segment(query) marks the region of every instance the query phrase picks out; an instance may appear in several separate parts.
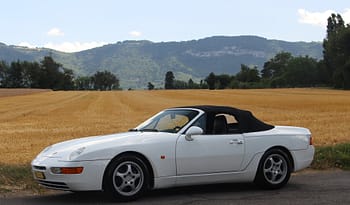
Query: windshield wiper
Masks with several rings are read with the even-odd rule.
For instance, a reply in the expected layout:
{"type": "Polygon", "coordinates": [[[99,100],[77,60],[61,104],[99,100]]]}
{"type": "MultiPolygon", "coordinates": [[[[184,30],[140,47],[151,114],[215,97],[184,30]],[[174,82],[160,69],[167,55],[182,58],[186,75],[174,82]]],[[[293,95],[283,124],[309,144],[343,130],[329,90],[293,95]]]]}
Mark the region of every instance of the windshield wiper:
{"type": "Polygon", "coordinates": [[[156,129],[142,129],[137,131],[146,132],[158,132],[158,130],[156,129]]]}
{"type": "Polygon", "coordinates": [[[160,132],[156,129],[150,129],[144,128],[146,129],[139,129],[134,128],[127,130],[130,132],[140,131],[143,132],[160,132]]]}

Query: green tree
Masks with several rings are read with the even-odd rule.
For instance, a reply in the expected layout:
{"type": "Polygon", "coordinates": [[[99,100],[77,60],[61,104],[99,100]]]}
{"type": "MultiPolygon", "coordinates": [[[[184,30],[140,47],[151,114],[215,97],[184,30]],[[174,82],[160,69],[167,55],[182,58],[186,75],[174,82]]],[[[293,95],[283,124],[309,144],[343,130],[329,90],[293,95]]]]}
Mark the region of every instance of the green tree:
{"type": "Polygon", "coordinates": [[[65,90],[73,90],[74,88],[74,75],[73,71],[69,69],[63,68],[62,79],[62,89],[65,90]]]}
{"type": "Polygon", "coordinates": [[[153,90],[155,86],[150,82],[148,82],[148,86],[147,84],[148,90],[153,90]]]}
{"type": "Polygon", "coordinates": [[[184,81],[178,80],[174,80],[174,85],[173,89],[188,89],[188,84],[184,81]]]}
{"type": "Polygon", "coordinates": [[[68,90],[74,89],[73,78],[74,80],[74,74],[72,70],[67,69],[63,68],[60,64],[56,63],[50,56],[46,56],[40,63],[35,62],[21,61],[13,61],[9,67],[4,61],[0,62],[0,87],[19,88],[48,88],[52,89],[57,90],[63,89],[68,90]]]}
{"type": "Polygon", "coordinates": [[[41,68],[39,84],[40,88],[48,88],[52,89],[57,90],[62,88],[62,74],[60,71],[62,65],[54,61],[52,57],[50,56],[45,56],[43,60],[41,62],[41,68]]]}
{"type": "Polygon", "coordinates": [[[242,64],[241,63],[241,68],[240,72],[236,74],[236,78],[235,79],[242,82],[259,82],[260,80],[259,72],[257,68],[258,67],[255,67],[251,68],[246,65],[242,64]]]}
{"type": "Polygon", "coordinates": [[[75,89],[80,90],[92,90],[93,88],[93,82],[92,77],[88,76],[81,76],[77,78],[76,78],[74,82],[75,86],[75,89]]]}
{"type": "Polygon", "coordinates": [[[205,81],[207,84],[209,89],[211,90],[215,89],[216,77],[214,73],[212,72],[206,77],[205,81]]]}
{"type": "Polygon", "coordinates": [[[99,90],[106,90],[119,89],[119,80],[115,75],[108,71],[97,71],[92,77],[94,85],[94,89],[99,90]]]}
{"type": "Polygon", "coordinates": [[[8,86],[12,88],[21,88],[25,87],[24,84],[24,70],[22,66],[20,61],[19,60],[15,62],[12,62],[8,71],[8,76],[7,74],[8,82],[8,86]]]}
{"type": "Polygon", "coordinates": [[[333,85],[337,88],[350,89],[350,30],[350,26],[348,23],[346,26],[340,14],[332,14],[328,19],[327,31],[327,35],[323,42],[324,52],[323,50],[324,62],[327,68],[329,74],[332,78],[333,85]]]}
{"type": "Polygon", "coordinates": [[[199,86],[199,89],[208,89],[208,84],[204,81],[206,80],[200,80],[200,82],[198,86],[199,86]]]}
{"type": "Polygon", "coordinates": [[[24,82],[27,88],[40,88],[39,81],[40,83],[41,69],[39,63],[35,62],[31,62],[25,61],[21,63],[23,64],[22,65],[24,70],[24,82]]]}
{"type": "Polygon", "coordinates": [[[187,84],[189,89],[193,89],[196,88],[194,81],[193,82],[192,78],[189,79],[187,84]]]}
{"type": "Polygon", "coordinates": [[[229,85],[231,81],[231,76],[230,76],[226,74],[220,74],[222,75],[217,75],[216,78],[216,84],[215,88],[218,89],[223,89],[228,88],[229,85]]]}
{"type": "Polygon", "coordinates": [[[168,89],[172,89],[176,88],[174,86],[174,82],[175,78],[173,73],[172,71],[168,71],[165,76],[165,87],[163,88],[168,89]]]}
{"type": "Polygon", "coordinates": [[[285,80],[284,83],[285,83],[287,87],[307,87],[314,86],[318,83],[320,82],[318,72],[318,62],[314,59],[307,56],[303,57],[294,57],[288,64],[285,73],[282,75],[285,80]]]}
{"type": "Polygon", "coordinates": [[[323,59],[319,61],[317,66],[318,70],[318,81],[320,85],[330,86],[332,83],[332,77],[324,60],[323,59]]]}
{"type": "Polygon", "coordinates": [[[280,76],[284,73],[289,62],[293,57],[292,57],[291,53],[285,52],[279,52],[281,53],[277,53],[273,58],[268,61],[264,63],[263,69],[261,70],[261,74],[262,78],[267,79],[272,79],[280,76]]]}
{"type": "Polygon", "coordinates": [[[8,87],[8,74],[9,68],[8,64],[4,61],[0,61],[0,87],[8,87]]]}

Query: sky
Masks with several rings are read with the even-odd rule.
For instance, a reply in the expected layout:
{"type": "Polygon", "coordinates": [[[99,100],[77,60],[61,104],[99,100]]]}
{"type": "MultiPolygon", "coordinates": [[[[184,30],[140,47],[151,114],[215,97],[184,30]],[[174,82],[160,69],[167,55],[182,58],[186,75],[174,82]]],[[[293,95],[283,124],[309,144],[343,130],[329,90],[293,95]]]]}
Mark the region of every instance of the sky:
{"type": "Polygon", "coordinates": [[[149,40],[155,42],[182,41],[195,40],[212,36],[227,36],[254,35],[272,39],[291,41],[321,41],[325,38],[326,32],[327,19],[332,12],[341,14],[346,23],[350,23],[350,2],[346,0],[325,1],[321,0],[245,0],[239,1],[231,0],[124,0],[1,0],[0,23],[0,42],[10,45],[26,46],[31,48],[44,47],[67,52],[75,52],[127,40],[149,40]]]}

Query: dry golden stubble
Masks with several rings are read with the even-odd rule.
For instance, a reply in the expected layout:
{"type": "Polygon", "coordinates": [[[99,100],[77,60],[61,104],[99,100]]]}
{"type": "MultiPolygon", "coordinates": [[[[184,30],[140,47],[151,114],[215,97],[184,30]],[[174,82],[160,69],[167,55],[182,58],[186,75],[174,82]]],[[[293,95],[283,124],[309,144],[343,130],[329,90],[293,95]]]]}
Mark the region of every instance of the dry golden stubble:
{"type": "Polygon", "coordinates": [[[262,89],[260,90],[168,90],[150,91],[108,91],[104,92],[92,91],[64,91],[46,92],[24,95],[4,97],[0,98],[0,163],[11,164],[27,164],[44,148],[49,145],[61,141],[80,137],[122,132],[134,127],[152,115],[165,108],[178,106],[211,104],[216,105],[225,105],[250,110],[260,119],[269,123],[277,125],[287,125],[307,127],[312,131],[315,145],[330,145],[350,141],[350,92],[346,91],[322,89],[262,89]]]}

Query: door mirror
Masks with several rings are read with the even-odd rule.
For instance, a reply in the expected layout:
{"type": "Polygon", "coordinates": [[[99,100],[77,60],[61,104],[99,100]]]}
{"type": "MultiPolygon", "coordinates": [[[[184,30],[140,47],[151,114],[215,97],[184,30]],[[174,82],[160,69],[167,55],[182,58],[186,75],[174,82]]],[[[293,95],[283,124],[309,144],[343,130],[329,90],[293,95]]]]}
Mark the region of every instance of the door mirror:
{"type": "Polygon", "coordinates": [[[199,135],[203,134],[203,129],[197,126],[193,126],[189,128],[185,134],[185,139],[188,141],[193,141],[192,135],[199,135]]]}

